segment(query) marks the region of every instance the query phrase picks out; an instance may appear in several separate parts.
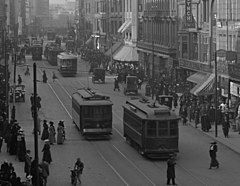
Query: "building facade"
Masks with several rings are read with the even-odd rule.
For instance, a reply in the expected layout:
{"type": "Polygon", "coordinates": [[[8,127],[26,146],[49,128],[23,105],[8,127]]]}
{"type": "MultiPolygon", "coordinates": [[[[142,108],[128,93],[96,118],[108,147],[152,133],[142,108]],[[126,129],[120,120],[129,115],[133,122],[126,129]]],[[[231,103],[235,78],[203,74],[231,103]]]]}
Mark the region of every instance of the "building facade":
{"type": "Polygon", "coordinates": [[[144,66],[145,72],[148,77],[152,77],[155,79],[157,79],[164,75],[173,78],[175,66],[177,61],[177,24],[177,2],[174,0],[165,1],[163,0],[143,0],[141,5],[138,6],[138,9],[142,9],[143,13],[141,17],[138,18],[139,27],[138,28],[139,33],[137,45],[139,57],[139,61],[142,66],[144,66]]]}
{"type": "Polygon", "coordinates": [[[214,77],[214,52],[216,49],[216,17],[217,13],[216,6],[216,2],[212,1],[213,0],[196,1],[194,0],[190,1],[189,8],[186,4],[186,0],[178,0],[178,41],[178,54],[179,62],[178,75],[177,79],[185,83],[184,86],[186,91],[189,91],[193,94],[198,95],[201,90],[206,86],[210,86],[213,87],[214,77]],[[188,7],[190,11],[191,12],[187,12],[188,7]]]}

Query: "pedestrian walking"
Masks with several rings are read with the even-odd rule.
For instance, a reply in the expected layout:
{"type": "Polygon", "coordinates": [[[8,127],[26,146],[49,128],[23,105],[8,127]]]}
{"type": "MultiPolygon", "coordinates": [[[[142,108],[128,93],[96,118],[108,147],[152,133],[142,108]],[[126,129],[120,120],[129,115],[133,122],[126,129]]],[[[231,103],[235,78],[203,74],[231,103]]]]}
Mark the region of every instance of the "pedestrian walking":
{"type": "Polygon", "coordinates": [[[114,85],[114,92],[117,88],[118,91],[120,91],[118,79],[117,81],[117,78],[115,78],[114,85]]]}
{"type": "Polygon", "coordinates": [[[64,129],[60,122],[59,123],[57,129],[57,144],[63,144],[64,140],[64,129]]]}
{"type": "Polygon", "coordinates": [[[56,72],[52,72],[52,77],[53,83],[57,78],[57,77],[55,73],[56,72]]]}
{"type": "Polygon", "coordinates": [[[41,138],[41,140],[44,140],[49,139],[49,128],[47,122],[47,120],[44,120],[43,123],[43,130],[41,138]]]}
{"type": "Polygon", "coordinates": [[[54,122],[50,121],[49,132],[49,139],[50,145],[54,145],[52,144],[56,143],[56,136],[55,138],[56,133],[54,125],[54,122]]]}
{"type": "Polygon", "coordinates": [[[22,83],[22,79],[20,75],[18,75],[18,85],[21,85],[22,83]]]}
{"type": "Polygon", "coordinates": [[[31,165],[31,161],[30,152],[32,151],[28,150],[26,151],[25,160],[24,171],[26,174],[26,178],[30,175],[31,165]]]}
{"type": "Polygon", "coordinates": [[[227,137],[228,139],[229,130],[230,126],[229,121],[229,115],[228,114],[224,114],[224,118],[222,122],[222,127],[223,133],[226,139],[227,137]]]}
{"type": "Polygon", "coordinates": [[[168,160],[167,161],[167,185],[170,185],[171,180],[172,181],[172,185],[176,185],[175,180],[175,167],[176,163],[175,163],[173,155],[170,155],[168,160]]]}
{"type": "Polygon", "coordinates": [[[43,77],[43,83],[47,83],[48,78],[47,77],[45,70],[43,70],[43,74],[42,79],[43,77]]]}
{"type": "Polygon", "coordinates": [[[219,162],[217,160],[217,153],[218,149],[217,144],[216,142],[212,142],[210,146],[209,153],[211,160],[209,169],[213,169],[211,168],[214,167],[219,168],[219,162]]]}
{"type": "Polygon", "coordinates": [[[45,140],[45,142],[44,146],[42,150],[43,154],[42,161],[45,161],[50,164],[52,162],[52,158],[50,148],[49,140],[47,140],[49,139],[45,140]]]}
{"type": "Polygon", "coordinates": [[[49,175],[49,166],[48,162],[44,161],[41,161],[43,162],[39,165],[42,170],[43,185],[44,186],[48,185],[47,184],[47,179],[49,175]]]}

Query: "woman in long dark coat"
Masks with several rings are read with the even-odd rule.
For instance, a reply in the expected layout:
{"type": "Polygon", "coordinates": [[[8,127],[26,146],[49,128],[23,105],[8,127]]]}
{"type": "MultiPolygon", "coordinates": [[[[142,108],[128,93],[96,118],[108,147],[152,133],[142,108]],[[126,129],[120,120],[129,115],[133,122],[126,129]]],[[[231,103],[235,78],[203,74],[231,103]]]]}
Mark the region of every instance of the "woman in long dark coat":
{"type": "Polygon", "coordinates": [[[57,130],[57,144],[63,144],[64,140],[64,130],[63,126],[59,124],[57,130]]]}
{"type": "Polygon", "coordinates": [[[42,148],[43,156],[42,161],[45,161],[49,163],[49,165],[52,161],[51,153],[50,148],[49,140],[45,140],[45,143],[43,149],[42,148]]]}
{"type": "Polygon", "coordinates": [[[55,129],[54,124],[51,120],[50,122],[49,131],[49,140],[50,144],[52,144],[56,143],[56,138],[55,137],[56,133],[55,129]]]}
{"type": "Polygon", "coordinates": [[[18,140],[17,143],[17,156],[19,160],[19,161],[23,162],[25,160],[26,150],[25,136],[22,129],[19,131],[19,133],[17,139],[18,140]]]}
{"type": "Polygon", "coordinates": [[[43,126],[43,130],[41,138],[41,140],[44,140],[49,139],[49,129],[48,131],[49,128],[46,120],[44,120],[43,126]]]}

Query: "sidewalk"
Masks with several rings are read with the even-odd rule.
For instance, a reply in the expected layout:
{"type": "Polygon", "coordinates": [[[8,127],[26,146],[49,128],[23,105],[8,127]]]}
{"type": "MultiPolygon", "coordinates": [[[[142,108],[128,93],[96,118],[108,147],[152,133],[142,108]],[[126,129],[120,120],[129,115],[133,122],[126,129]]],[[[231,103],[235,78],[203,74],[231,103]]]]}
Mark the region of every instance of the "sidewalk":
{"type": "MultiPolygon", "coordinates": [[[[201,130],[201,125],[199,122],[198,127],[199,128],[195,128],[195,127],[194,121],[189,122],[187,124],[205,135],[210,137],[214,140],[212,141],[216,141],[224,145],[233,151],[239,154],[240,154],[240,135],[238,131],[234,131],[231,127],[229,130],[229,138],[225,138],[223,134],[222,127],[223,126],[219,125],[217,127],[217,137],[215,137],[215,125],[212,125],[212,127],[209,132],[205,132],[201,130]]],[[[152,100],[152,98],[148,96],[145,96],[145,88],[146,84],[145,82],[142,86],[141,90],[139,90],[139,94],[146,97],[150,100],[152,100]]],[[[179,111],[179,106],[174,110],[178,113],[179,111]]]]}

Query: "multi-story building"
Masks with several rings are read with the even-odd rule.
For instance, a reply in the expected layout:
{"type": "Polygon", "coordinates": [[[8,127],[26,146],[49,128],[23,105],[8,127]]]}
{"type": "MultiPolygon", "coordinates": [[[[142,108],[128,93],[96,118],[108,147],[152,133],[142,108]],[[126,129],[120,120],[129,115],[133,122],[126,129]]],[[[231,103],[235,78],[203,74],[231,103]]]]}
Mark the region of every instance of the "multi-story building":
{"type": "Polygon", "coordinates": [[[205,94],[210,91],[214,90],[214,52],[212,52],[216,50],[216,2],[211,0],[197,1],[194,0],[190,1],[188,5],[186,4],[186,0],[178,0],[178,55],[179,60],[178,79],[182,82],[187,82],[187,88],[185,83],[185,89],[189,88],[190,92],[196,95],[205,94]],[[203,89],[205,92],[204,94],[203,89]]]}
{"type": "Polygon", "coordinates": [[[124,22],[124,18],[123,5],[124,0],[107,0],[109,8],[108,10],[107,25],[107,34],[106,38],[108,43],[108,49],[106,53],[105,51],[105,55],[109,56],[111,59],[120,48],[122,45],[122,37],[123,39],[122,33],[118,32],[119,29],[124,22]]]}
{"type": "Polygon", "coordinates": [[[175,64],[177,64],[177,15],[177,4],[176,0],[167,0],[169,1],[161,0],[142,0],[142,6],[137,7],[142,8],[143,14],[138,20],[139,24],[138,31],[139,29],[139,35],[137,44],[140,64],[144,67],[147,76],[157,79],[162,76],[170,77],[173,78],[174,74],[175,64]]]}
{"type": "Polygon", "coordinates": [[[227,51],[227,54],[233,54],[231,55],[227,55],[227,58],[222,58],[224,59],[218,61],[218,70],[220,85],[222,96],[228,97],[232,104],[229,106],[234,107],[239,106],[240,86],[240,74],[239,55],[240,55],[239,51],[240,47],[239,43],[240,39],[240,1],[236,0],[217,0],[217,19],[216,38],[217,50],[223,50],[227,51]]]}
{"type": "Polygon", "coordinates": [[[137,43],[137,35],[138,13],[138,7],[139,3],[138,1],[134,1],[124,0],[123,3],[124,21],[120,28],[119,26],[118,33],[122,33],[124,41],[124,45],[113,57],[114,60],[127,63],[129,62],[133,63],[138,64],[138,57],[136,45],[137,43]]]}

